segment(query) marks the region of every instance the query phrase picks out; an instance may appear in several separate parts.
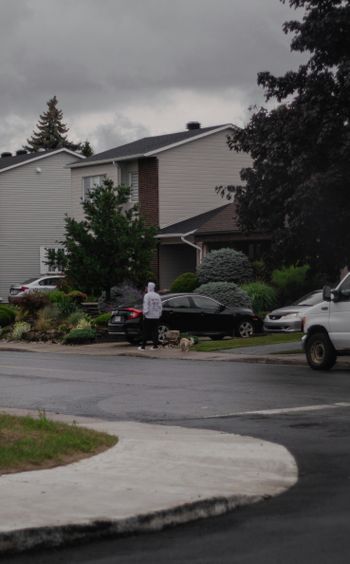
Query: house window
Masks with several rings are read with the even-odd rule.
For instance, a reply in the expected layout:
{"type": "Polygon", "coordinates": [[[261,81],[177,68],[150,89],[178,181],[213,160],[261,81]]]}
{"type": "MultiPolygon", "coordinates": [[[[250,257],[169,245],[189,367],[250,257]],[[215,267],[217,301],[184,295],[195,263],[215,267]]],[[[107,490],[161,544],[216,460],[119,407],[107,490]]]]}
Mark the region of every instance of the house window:
{"type": "Polygon", "coordinates": [[[138,172],[130,172],[129,175],[130,196],[130,201],[135,203],[139,201],[139,189],[138,176],[138,172]]]}
{"type": "Polygon", "coordinates": [[[102,185],[105,179],[105,175],[99,175],[95,176],[83,177],[83,201],[87,200],[90,192],[91,192],[97,187],[102,185]]]}

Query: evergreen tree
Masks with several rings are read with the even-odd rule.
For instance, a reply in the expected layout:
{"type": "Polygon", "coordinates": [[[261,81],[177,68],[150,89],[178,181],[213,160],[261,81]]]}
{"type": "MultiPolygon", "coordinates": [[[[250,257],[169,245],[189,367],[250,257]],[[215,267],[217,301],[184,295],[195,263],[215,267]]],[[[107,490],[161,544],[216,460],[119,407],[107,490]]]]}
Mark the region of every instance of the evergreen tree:
{"type": "Polygon", "coordinates": [[[47,102],[48,110],[40,115],[39,121],[37,125],[37,131],[34,131],[31,138],[27,140],[27,144],[23,148],[30,152],[35,152],[41,149],[48,150],[52,150],[62,148],[64,147],[75,151],[80,148],[80,144],[74,144],[68,140],[67,135],[69,129],[63,122],[63,112],[57,106],[58,101],[56,95],[47,102]]]}
{"type": "Polygon", "coordinates": [[[89,141],[87,140],[86,140],[81,144],[80,149],[81,153],[87,158],[93,155],[94,153],[94,151],[89,141]]]}
{"type": "MultiPolygon", "coordinates": [[[[130,189],[126,186],[114,187],[112,180],[106,179],[103,185],[97,187],[89,193],[89,198],[82,203],[86,219],[82,221],[77,221],[73,218],[66,216],[65,221],[65,239],[61,243],[65,251],[64,266],[63,270],[73,284],[81,290],[91,294],[100,294],[102,290],[106,292],[106,299],[110,300],[110,288],[126,282],[130,282],[139,287],[143,287],[145,282],[150,275],[150,263],[152,259],[156,243],[154,237],[156,232],[155,228],[146,226],[143,219],[139,215],[137,205],[130,207],[125,205],[129,202],[130,189]]],[[[56,250],[52,249],[48,253],[48,265],[53,266],[62,266],[62,252],[58,255],[56,250]]]]}
{"type": "Polygon", "coordinates": [[[263,108],[254,111],[246,128],[233,133],[229,141],[231,150],[250,152],[253,162],[251,168],[244,169],[241,174],[243,186],[216,188],[226,195],[233,192],[239,205],[240,222],[244,229],[271,231],[273,236],[272,251],[276,263],[309,263],[317,270],[333,275],[336,270],[350,261],[350,35],[350,0],[289,0],[290,7],[303,9],[302,21],[291,21],[284,24],[284,31],[293,33],[291,50],[309,53],[308,60],[295,71],[290,71],[278,78],[266,72],[258,74],[258,82],[265,90],[267,100],[274,100],[278,103],[271,111],[263,108]]]}

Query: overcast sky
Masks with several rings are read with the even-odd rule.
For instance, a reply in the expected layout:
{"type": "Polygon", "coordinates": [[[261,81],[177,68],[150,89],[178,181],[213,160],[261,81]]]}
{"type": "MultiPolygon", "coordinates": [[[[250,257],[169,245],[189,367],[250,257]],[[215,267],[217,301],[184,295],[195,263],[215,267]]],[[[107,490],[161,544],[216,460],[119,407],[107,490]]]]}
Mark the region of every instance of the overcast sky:
{"type": "Polygon", "coordinates": [[[145,136],[184,130],[186,122],[195,120],[206,126],[227,123],[244,124],[248,118],[250,105],[263,103],[262,91],[256,85],[256,73],[267,69],[278,75],[299,64],[300,58],[290,52],[290,38],[282,32],[282,23],[301,14],[276,0],[0,0],[0,66],[1,88],[0,121],[0,151],[15,150],[21,147],[32,133],[40,114],[47,109],[46,101],[56,94],[70,132],[69,137],[74,141],[89,139],[96,152],[145,136]]]}

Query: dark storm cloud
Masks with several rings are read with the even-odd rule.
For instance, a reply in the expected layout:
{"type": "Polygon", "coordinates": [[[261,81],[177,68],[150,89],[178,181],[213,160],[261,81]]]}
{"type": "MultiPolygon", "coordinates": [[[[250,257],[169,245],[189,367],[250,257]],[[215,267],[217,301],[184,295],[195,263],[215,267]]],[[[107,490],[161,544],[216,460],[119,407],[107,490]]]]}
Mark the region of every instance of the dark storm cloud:
{"type": "MultiPolygon", "coordinates": [[[[131,104],[160,106],[171,92],[184,90],[218,96],[228,90],[236,90],[239,97],[246,96],[247,106],[260,98],[255,83],[258,70],[271,70],[277,73],[283,72],[293,64],[289,49],[289,40],[281,30],[282,22],[295,16],[294,12],[277,0],[159,0],[18,0],[14,1],[0,0],[0,75],[1,83],[0,134],[6,138],[6,122],[10,132],[19,127],[22,119],[32,124],[26,135],[32,130],[48,99],[56,93],[67,121],[82,120],[84,115],[105,112],[122,116],[124,109],[131,104]]],[[[96,124],[95,130],[107,136],[108,125],[96,124]]],[[[132,129],[144,128],[144,123],[132,124],[132,129]]]]}

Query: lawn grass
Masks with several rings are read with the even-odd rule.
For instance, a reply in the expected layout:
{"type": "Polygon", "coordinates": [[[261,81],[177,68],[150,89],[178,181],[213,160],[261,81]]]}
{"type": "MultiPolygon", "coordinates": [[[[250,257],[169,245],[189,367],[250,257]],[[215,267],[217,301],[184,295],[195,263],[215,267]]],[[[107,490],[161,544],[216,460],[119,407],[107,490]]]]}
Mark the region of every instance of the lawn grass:
{"type": "Polygon", "coordinates": [[[40,412],[38,418],[28,416],[20,417],[0,413],[0,474],[4,474],[36,469],[48,468],[76,461],[103,451],[117,443],[118,437],[79,427],[74,423],[70,425],[49,420],[44,413],[40,412]]]}
{"type": "Polygon", "coordinates": [[[246,338],[237,338],[220,340],[216,341],[212,340],[208,341],[202,341],[195,345],[192,349],[201,352],[207,352],[238,348],[265,345],[280,344],[300,341],[303,333],[291,333],[287,334],[283,333],[277,333],[246,338]]]}

